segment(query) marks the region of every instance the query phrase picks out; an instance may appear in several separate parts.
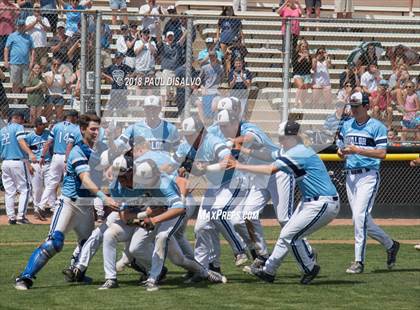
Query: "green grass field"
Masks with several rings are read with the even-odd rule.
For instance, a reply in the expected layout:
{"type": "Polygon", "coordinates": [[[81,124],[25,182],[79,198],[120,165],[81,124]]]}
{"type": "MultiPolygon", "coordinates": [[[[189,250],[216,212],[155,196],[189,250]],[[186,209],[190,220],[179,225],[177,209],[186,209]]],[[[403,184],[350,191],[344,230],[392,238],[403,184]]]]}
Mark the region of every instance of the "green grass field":
{"type": "MultiPolygon", "coordinates": [[[[39,274],[33,289],[25,292],[15,290],[12,286],[15,278],[24,267],[29,256],[35,247],[45,236],[49,226],[41,225],[0,227],[0,309],[132,309],[136,308],[173,309],[340,309],[420,309],[420,252],[415,251],[412,245],[402,245],[397,265],[394,270],[388,271],[385,267],[386,254],[380,245],[368,245],[365,273],[360,275],[348,275],[344,272],[353,258],[353,246],[348,244],[317,244],[313,246],[318,250],[321,273],[310,286],[303,286],[299,284],[300,275],[295,263],[290,257],[279,270],[274,284],[264,283],[246,274],[234,266],[231,250],[224,244],[222,251],[223,271],[228,278],[228,283],[224,285],[210,285],[204,282],[193,286],[184,284],[181,277],[184,272],[167,262],[170,272],[165,283],[158,292],[149,293],[137,285],[138,275],[130,269],[119,275],[120,289],[101,291],[96,290],[103,282],[102,251],[100,250],[88,270],[88,275],[95,279],[91,286],[69,284],[64,282],[61,271],[66,265],[74,246],[75,236],[71,233],[67,239],[69,243],[39,274]]],[[[314,240],[347,240],[352,238],[352,226],[335,226],[326,228],[310,237],[314,240]]],[[[384,228],[396,239],[413,240],[420,240],[420,226],[397,227],[384,228]]],[[[277,228],[266,228],[267,241],[276,239],[278,232],[277,228]]],[[[190,228],[187,235],[192,239],[192,232],[190,228]]]]}

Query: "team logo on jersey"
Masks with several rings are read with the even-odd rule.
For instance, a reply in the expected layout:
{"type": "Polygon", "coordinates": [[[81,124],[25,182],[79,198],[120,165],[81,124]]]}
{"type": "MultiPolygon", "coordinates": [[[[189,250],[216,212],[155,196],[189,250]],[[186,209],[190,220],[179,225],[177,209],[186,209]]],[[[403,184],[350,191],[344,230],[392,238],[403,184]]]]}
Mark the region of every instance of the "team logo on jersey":
{"type": "Polygon", "coordinates": [[[118,69],[113,71],[112,74],[113,79],[117,85],[121,87],[122,86],[124,85],[124,78],[125,74],[123,70],[118,69]]]}

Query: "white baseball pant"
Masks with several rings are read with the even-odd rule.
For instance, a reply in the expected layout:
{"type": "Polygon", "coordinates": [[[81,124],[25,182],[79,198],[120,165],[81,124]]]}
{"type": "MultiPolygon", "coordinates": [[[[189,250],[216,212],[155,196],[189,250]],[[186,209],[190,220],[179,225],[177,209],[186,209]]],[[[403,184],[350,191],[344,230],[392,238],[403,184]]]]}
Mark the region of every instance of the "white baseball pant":
{"type": "Polygon", "coordinates": [[[325,196],[320,196],[318,200],[307,202],[301,202],[286,225],[282,229],[273,251],[270,257],[265,263],[263,270],[271,275],[275,275],[277,270],[286,256],[289,250],[291,250],[300,268],[303,272],[308,273],[312,270],[315,264],[314,257],[309,254],[304,242],[300,242],[304,237],[309,235],[331,222],[338,214],[340,207],[339,200],[334,200],[333,197],[325,196]]]}
{"type": "Polygon", "coordinates": [[[54,213],[50,227],[50,235],[55,231],[59,231],[65,234],[74,229],[77,235],[79,243],[84,240],[88,239],[94,229],[94,211],[92,207],[88,205],[79,205],[78,202],[62,195],[59,199],[59,203],[57,208],[54,213]]]}
{"type": "Polygon", "coordinates": [[[247,191],[239,185],[237,188],[230,188],[229,184],[225,184],[216,189],[208,189],[205,194],[202,201],[195,226],[196,242],[194,252],[194,257],[199,263],[207,268],[213,251],[213,255],[220,256],[220,245],[214,248],[216,240],[218,240],[218,232],[221,232],[232,248],[234,255],[246,252],[246,245],[234,228],[232,221],[236,207],[243,201],[247,191]]]}
{"type": "Polygon", "coordinates": [[[35,209],[38,209],[40,205],[43,191],[45,187],[49,182],[48,176],[48,172],[50,167],[50,163],[47,163],[42,166],[38,163],[35,163],[31,164],[34,169],[34,172],[31,179],[32,187],[32,194],[33,202],[35,209]]]}
{"type": "Polygon", "coordinates": [[[61,181],[64,173],[65,167],[65,154],[54,154],[51,160],[50,167],[47,176],[48,181],[42,194],[41,200],[39,206],[40,209],[44,210],[48,204],[52,208],[56,199],[56,192],[57,188],[61,181]]]}
{"type": "Polygon", "coordinates": [[[182,251],[183,254],[190,259],[194,259],[194,251],[190,243],[187,238],[186,239],[185,232],[187,227],[188,221],[194,213],[195,209],[195,205],[187,203],[186,204],[186,213],[183,221],[179,229],[174,233],[174,237],[182,251]]]}
{"type": "Polygon", "coordinates": [[[365,258],[366,245],[367,235],[381,243],[386,249],[390,249],[393,245],[393,241],[379,226],[374,223],[371,213],[376,195],[379,189],[380,181],[379,171],[371,170],[370,171],[358,174],[347,174],[346,179],[346,186],[347,194],[352,213],[352,217],[354,226],[355,242],[355,261],[364,262],[365,258]]]}
{"type": "Polygon", "coordinates": [[[249,248],[256,250],[259,255],[266,256],[269,254],[268,248],[264,238],[263,228],[260,221],[259,216],[262,212],[264,208],[271,198],[278,221],[283,226],[287,223],[293,212],[295,180],[293,176],[279,170],[276,174],[271,175],[265,188],[256,185],[252,185],[245,199],[244,203],[239,205],[234,211],[238,210],[237,215],[233,221],[234,226],[249,248]],[[245,223],[245,218],[247,218],[249,227],[245,223]]]}
{"type": "Polygon", "coordinates": [[[4,160],[2,164],[2,179],[3,185],[5,189],[5,206],[7,215],[10,220],[16,220],[16,216],[14,208],[14,204],[16,193],[19,192],[19,198],[17,219],[23,219],[26,215],[27,210],[27,206],[31,193],[30,174],[27,168],[26,163],[22,160],[4,160]]]}

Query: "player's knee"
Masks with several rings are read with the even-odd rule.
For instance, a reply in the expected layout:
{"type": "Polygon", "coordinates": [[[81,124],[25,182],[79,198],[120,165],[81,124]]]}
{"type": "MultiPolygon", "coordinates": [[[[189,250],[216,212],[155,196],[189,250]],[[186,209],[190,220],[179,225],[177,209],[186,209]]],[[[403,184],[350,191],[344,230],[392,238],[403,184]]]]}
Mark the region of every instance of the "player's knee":
{"type": "Polygon", "coordinates": [[[43,251],[45,253],[50,257],[54,256],[57,253],[61,251],[64,245],[64,235],[62,232],[58,231],[54,231],[53,233],[48,240],[43,243],[40,247],[43,251]]]}

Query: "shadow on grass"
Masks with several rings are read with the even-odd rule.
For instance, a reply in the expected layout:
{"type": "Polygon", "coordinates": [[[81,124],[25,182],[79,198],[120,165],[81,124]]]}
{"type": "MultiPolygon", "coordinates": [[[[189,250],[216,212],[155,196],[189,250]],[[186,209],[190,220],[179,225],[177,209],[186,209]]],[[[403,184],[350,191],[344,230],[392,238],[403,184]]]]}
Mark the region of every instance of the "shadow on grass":
{"type": "Polygon", "coordinates": [[[351,285],[360,284],[364,284],[367,283],[363,281],[345,280],[323,280],[319,281],[315,280],[315,282],[311,282],[310,286],[330,285],[351,285]]]}
{"type": "Polygon", "coordinates": [[[404,269],[390,269],[392,270],[386,269],[381,269],[373,270],[372,273],[390,273],[407,272],[420,272],[420,268],[406,268],[404,269]]]}

